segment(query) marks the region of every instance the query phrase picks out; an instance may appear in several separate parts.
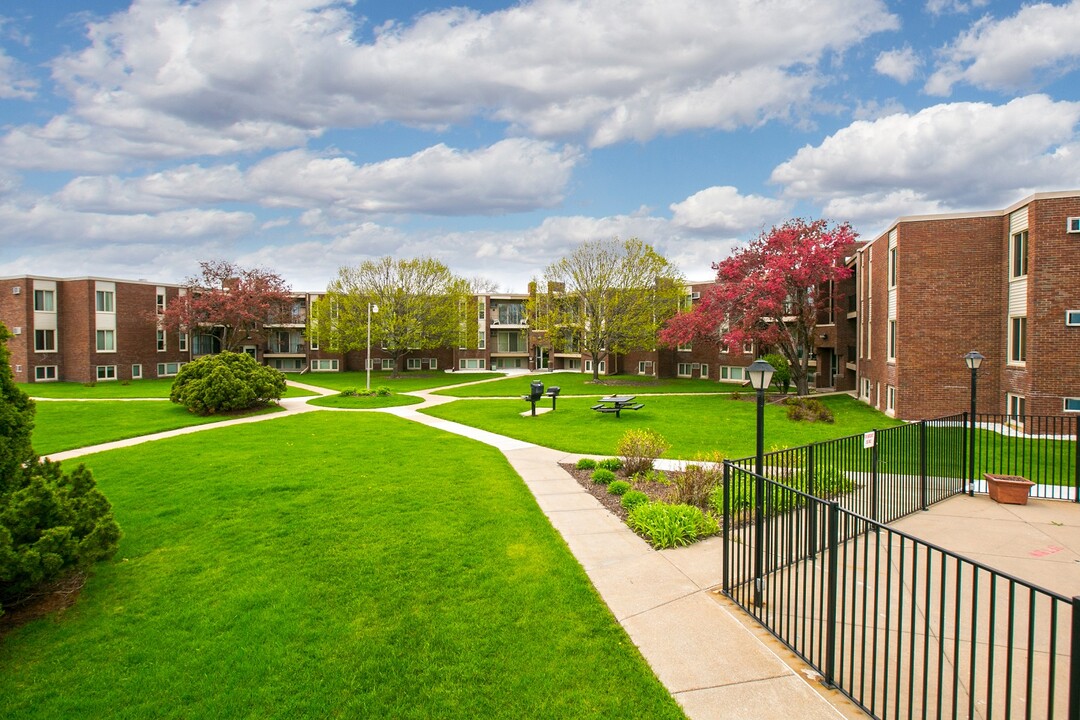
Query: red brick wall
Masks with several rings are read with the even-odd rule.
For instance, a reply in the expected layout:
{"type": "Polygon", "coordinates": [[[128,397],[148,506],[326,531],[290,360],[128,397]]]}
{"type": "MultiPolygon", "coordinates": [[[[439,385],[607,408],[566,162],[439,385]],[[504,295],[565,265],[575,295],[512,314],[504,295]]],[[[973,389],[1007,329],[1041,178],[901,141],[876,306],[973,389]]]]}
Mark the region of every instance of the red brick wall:
{"type": "Polygon", "coordinates": [[[8,339],[7,345],[11,358],[10,362],[16,382],[26,382],[32,375],[29,353],[33,347],[33,296],[30,278],[16,278],[9,280],[0,280],[0,319],[11,333],[15,327],[21,328],[21,333],[8,339]],[[13,293],[13,287],[19,287],[19,295],[13,293]],[[16,370],[17,365],[22,370],[16,370]]]}

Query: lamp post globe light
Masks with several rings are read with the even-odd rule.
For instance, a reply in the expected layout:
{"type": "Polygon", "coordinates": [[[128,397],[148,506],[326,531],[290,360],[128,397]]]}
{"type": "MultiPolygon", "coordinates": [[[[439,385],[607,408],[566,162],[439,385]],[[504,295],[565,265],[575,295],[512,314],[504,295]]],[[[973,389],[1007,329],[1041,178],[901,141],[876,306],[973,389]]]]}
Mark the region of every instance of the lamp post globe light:
{"type": "Polygon", "coordinates": [[[775,370],[768,362],[758,359],[747,368],[750,383],[757,393],[757,412],[754,501],[755,505],[755,579],[754,600],[755,606],[761,606],[763,591],[764,541],[764,497],[765,485],[763,477],[764,415],[765,390],[769,385],[775,370]]]}
{"type": "Polygon", "coordinates": [[[969,452],[968,493],[972,497],[974,493],[975,471],[975,439],[977,372],[985,357],[974,350],[969,352],[964,356],[965,362],[970,371],[970,403],[969,452]]]}
{"type": "Polygon", "coordinates": [[[366,365],[366,389],[370,391],[371,357],[371,316],[373,312],[377,314],[379,311],[377,304],[369,302],[367,305],[367,342],[366,365]]]}

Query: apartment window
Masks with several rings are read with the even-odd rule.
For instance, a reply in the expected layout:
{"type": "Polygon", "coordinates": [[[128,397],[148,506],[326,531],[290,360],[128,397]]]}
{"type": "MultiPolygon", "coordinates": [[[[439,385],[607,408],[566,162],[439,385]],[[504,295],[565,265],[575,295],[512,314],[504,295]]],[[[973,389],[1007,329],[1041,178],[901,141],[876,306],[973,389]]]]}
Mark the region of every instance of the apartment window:
{"type": "Polygon", "coordinates": [[[115,352],[115,330],[96,330],[96,349],[100,352],[115,352]]]}
{"type": "Polygon", "coordinates": [[[1025,397],[1009,393],[1006,397],[1007,403],[1007,412],[1010,422],[1019,425],[1023,425],[1026,414],[1026,401],[1025,397]]]}
{"type": "Polygon", "coordinates": [[[158,314],[163,314],[165,310],[166,302],[166,296],[162,293],[158,293],[156,296],[156,308],[158,314]]]}
{"type": "Polygon", "coordinates": [[[677,377],[691,377],[692,373],[692,367],[691,363],[677,363],[677,377]]]}
{"type": "Polygon", "coordinates": [[[35,381],[55,381],[57,378],[57,366],[53,365],[47,366],[35,366],[35,381]]]}
{"type": "Polygon", "coordinates": [[[317,335],[313,334],[308,338],[308,344],[309,350],[319,350],[319,339],[317,335]]]}
{"type": "Polygon", "coordinates": [[[97,380],[116,380],[116,365],[113,365],[96,366],[96,376],[97,380]]]}
{"type": "Polygon", "coordinates": [[[178,338],[178,350],[185,353],[188,349],[188,335],[184,332],[180,332],[178,338]]]}
{"type": "Polygon", "coordinates": [[[887,386],[886,399],[886,410],[889,412],[895,412],[896,402],[896,388],[893,386],[887,386]]]}
{"type": "Polygon", "coordinates": [[[162,377],[175,376],[183,365],[183,363],[175,362],[169,363],[157,363],[157,373],[158,377],[162,377]]]}
{"type": "Polygon", "coordinates": [[[897,248],[893,247],[889,249],[889,288],[895,288],[897,284],[897,248]]]}
{"type": "Polygon", "coordinates": [[[638,375],[648,375],[652,373],[652,361],[639,361],[638,366],[638,375]]]}
{"type": "Polygon", "coordinates": [[[482,327],[478,332],[478,336],[477,349],[482,350],[486,350],[486,334],[482,327]]]}
{"type": "Polygon", "coordinates": [[[1010,259],[1011,278],[1019,278],[1028,275],[1028,231],[1025,230],[1020,232],[1013,234],[1010,249],[1011,261],[1010,259]]]}
{"type": "Polygon", "coordinates": [[[381,369],[385,371],[390,371],[394,370],[395,362],[392,358],[383,358],[381,361],[381,369]]]}
{"type": "Polygon", "coordinates": [[[704,363],[700,367],[700,377],[704,379],[709,377],[709,365],[704,363]]]}
{"type": "Polygon", "coordinates": [[[1073,397],[1069,398],[1064,398],[1063,411],[1066,412],[1080,412],[1080,397],[1073,397]]]}
{"type": "Polygon", "coordinates": [[[897,320],[889,320],[888,331],[888,338],[887,359],[890,361],[896,361],[897,330],[897,320]]]}
{"type": "Polygon", "coordinates": [[[497,351],[501,353],[505,353],[526,352],[527,350],[523,333],[516,332],[499,332],[497,335],[497,351]]]}
{"type": "Polygon", "coordinates": [[[1016,364],[1021,364],[1026,362],[1026,317],[1022,316],[1010,318],[1009,333],[1009,363],[1016,364]]]}
{"type": "Polygon", "coordinates": [[[862,381],[862,388],[861,397],[869,400],[871,392],[871,383],[869,379],[864,378],[862,381]]]}
{"type": "Polygon", "coordinates": [[[34,310],[38,312],[55,312],[55,291],[51,290],[34,290],[34,310]]]}
{"type": "Polygon", "coordinates": [[[742,346],[742,350],[743,354],[753,354],[753,342],[744,342],[742,346]]]}
{"type": "Polygon", "coordinates": [[[114,291],[106,291],[98,290],[96,293],[96,312],[102,312],[111,313],[115,312],[114,295],[114,291]]]}
{"type": "Polygon", "coordinates": [[[408,370],[417,370],[421,369],[421,358],[407,358],[407,366],[406,366],[408,370]]]}
{"type": "Polygon", "coordinates": [[[133,364],[131,368],[131,375],[132,379],[141,379],[143,375],[142,374],[142,364],[133,364]]]}
{"type": "Polygon", "coordinates": [[[692,352],[692,343],[681,343],[677,345],[676,350],[679,352],[692,352]]]}
{"type": "Polygon", "coordinates": [[[56,331],[52,329],[39,329],[35,331],[35,351],[40,352],[56,352],[56,331]]]}
{"type": "MultiPolygon", "coordinates": [[[[605,374],[605,365],[606,361],[600,361],[597,365],[598,370],[596,371],[600,374],[605,374]]],[[[591,359],[585,362],[585,372],[592,372],[593,367],[591,359]]]]}
{"type": "Polygon", "coordinates": [[[1080,310],[1066,310],[1066,326],[1080,326],[1080,310]]]}
{"type": "Polygon", "coordinates": [[[437,367],[438,363],[436,358],[430,358],[428,361],[430,370],[434,370],[438,369],[437,367]]]}
{"type": "Polygon", "coordinates": [[[157,330],[156,335],[157,351],[161,352],[166,350],[166,336],[164,330],[157,330]]]}
{"type": "Polygon", "coordinates": [[[744,368],[736,366],[720,366],[720,380],[742,381],[746,379],[744,375],[744,368]]]}
{"type": "Polygon", "coordinates": [[[311,369],[315,372],[338,371],[339,367],[339,361],[336,359],[322,359],[320,360],[313,360],[311,364],[311,369]]]}

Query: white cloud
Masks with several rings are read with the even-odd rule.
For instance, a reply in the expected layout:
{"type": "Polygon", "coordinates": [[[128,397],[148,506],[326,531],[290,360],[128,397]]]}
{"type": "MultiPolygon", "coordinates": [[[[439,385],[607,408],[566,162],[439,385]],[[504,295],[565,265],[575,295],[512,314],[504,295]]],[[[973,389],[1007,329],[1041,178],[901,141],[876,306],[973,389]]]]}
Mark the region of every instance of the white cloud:
{"type": "Polygon", "coordinates": [[[699,191],[682,202],[671,205],[674,225],[694,230],[706,230],[712,233],[726,233],[737,235],[750,231],[760,230],[764,226],[778,222],[791,206],[787,201],[752,195],[741,196],[736,188],[729,186],[716,186],[699,191]]]}
{"type": "Polygon", "coordinates": [[[300,149],[272,156],[243,171],[236,164],[206,167],[190,164],[141,177],[83,176],[73,179],[53,197],[59,205],[74,210],[93,212],[159,212],[195,204],[256,203],[265,207],[322,208],[337,214],[368,213],[421,213],[441,215],[496,214],[526,211],[558,204],[580,153],[575,148],[558,148],[549,143],[524,139],[508,139],[478,150],[462,151],[439,144],[408,156],[360,166],[344,156],[324,157],[300,149]]]}
{"type": "Polygon", "coordinates": [[[902,84],[907,84],[915,75],[922,63],[921,59],[909,45],[899,49],[883,52],[878,55],[874,64],[875,72],[891,78],[902,84]]]}
{"type": "Polygon", "coordinates": [[[197,4],[171,0],[143,0],[88,27],[89,46],[54,60],[53,77],[71,98],[72,109],[43,126],[16,127],[0,144],[0,160],[16,167],[55,169],[67,162],[91,171],[124,166],[125,161],[230,153],[299,146],[328,127],[355,128],[390,121],[436,128],[485,116],[546,138],[584,137],[597,146],[693,128],[730,128],[753,125],[797,111],[824,81],[815,68],[821,60],[861,42],[869,34],[899,27],[881,0],[831,0],[807,4],[799,0],[770,2],[675,0],[663,4],[597,0],[537,0],[488,14],[457,8],[420,15],[411,25],[391,24],[381,28],[370,42],[360,42],[360,23],[347,0],[206,0],[197,4]]]}
{"type": "Polygon", "coordinates": [[[942,50],[937,69],[926,83],[925,92],[936,95],[949,95],[954,85],[963,82],[982,89],[1006,91],[1034,85],[1073,70],[1080,59],[1080,46],[1076,43],[1080,34],[1080,0],[1073,0],[1065,5],[1036,4],[1024,6],[1013,16],[1000,20],[984,17],[942,50]]]}
{"type": "Polygon", "coordinates": [[[20,99],[29,100],[35,97],[38,85],[36,81],[29,77],[22,66],[0,48],[0,99],[20,99]]]}
{"type": "Polygon", "coordinates": [[[927,0],[926,5],[926,11],[933,15],[954,14],[966,13],[975,8],[984,7],[989,4],[989,0],[971,0],[969,3],[962,0],[927,0]]]}
{"type": "Polygon", "coordinates": [[[1080,139],[1077,134],[1080,117],[1080,103],[1056,102],[1043,95],[1031,95],[998,106],[982,103],[958,103],[933,106],[914,114],[895,114],[872,121],[858,121],[824,139],[818,146],[806,146],[772,172],[772,180],[785,186],[786,196],[817,201],[831,208],[829,215],[842,220],[880,220],[914,212],[993,207],[1003,205],[1035,189],[1056,189],[1080,185],[1080,139]]]}

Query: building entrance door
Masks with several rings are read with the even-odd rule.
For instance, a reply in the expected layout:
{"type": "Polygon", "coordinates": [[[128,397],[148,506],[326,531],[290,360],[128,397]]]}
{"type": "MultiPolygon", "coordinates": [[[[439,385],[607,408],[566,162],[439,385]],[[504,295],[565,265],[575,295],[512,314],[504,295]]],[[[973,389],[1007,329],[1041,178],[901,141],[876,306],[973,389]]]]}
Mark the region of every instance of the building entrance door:
{"type": "Polygon", "coordinates": [[[538,346],[536,348],[536,355],[535,370],[544,370],[548,369],[549,355],[548,349],[538,346]]]}

